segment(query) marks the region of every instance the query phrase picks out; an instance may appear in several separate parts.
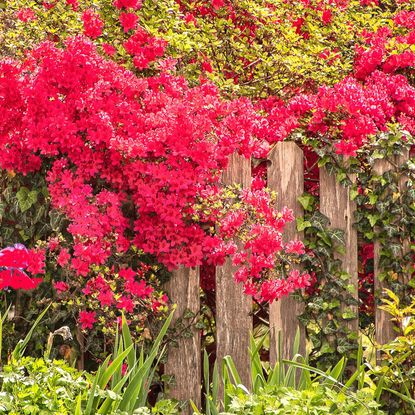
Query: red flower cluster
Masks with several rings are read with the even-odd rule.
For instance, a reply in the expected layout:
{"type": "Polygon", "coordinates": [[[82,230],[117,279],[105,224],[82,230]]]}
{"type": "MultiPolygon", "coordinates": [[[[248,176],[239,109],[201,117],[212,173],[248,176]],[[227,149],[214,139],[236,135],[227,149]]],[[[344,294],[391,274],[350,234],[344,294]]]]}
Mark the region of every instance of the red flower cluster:
{"type": "Polygon", "coordinates": [[[31,277],[26,273],[28,272],[34,275],[44,273],[44,265],[45,255],[44,251],[38,250],[28,250],[22,244],[17,244],[12,247],[8,247],[0,250],[0,289],[11,288],[16,289],[30,290],[35,288],[42,282],[42,278],[35,278],[31,277]]]}
{"type": "Polygon", "coordinates": [[[82,14],[82,18],[84,26],[84,34],[90,38],[95,39],[101,36],[104,24],[99,14],[92,9],[88,9],[82,14]]]}
{"type": "Polygon", "coordinates": [[[30,8],[23,8],[19,10],[17,14],[17,18],[23,22],[26,22],[38,19],[34,11],[30,8]]]}
{"type": "Polygon", "coordinates": [[[142,2],[141,0],[115,0],[114,2],[114,6],[119,9],[123,9],[123,8],[127,9],[131,8],[132,9],[137,10],[141,8],[142,2]]]}
{"type": "MultiPolygon", "coordinates": [[[[197,207],[196,211],[202,215],[203,220],[209,220],[217,224],[217,232],[210,242],[215,249],[213,257],[213,264],[223,264],[226,255],[230,255],[233,263],[237,268],[235,275],[235,282],[243,284],[245,293],[253,296],[259,301],[273,301],[296,290],[307,286],[309,277],[307,273],[301,274],[294,270],[284,269],[281,265],[284,261],[296,259],[300,255],[304,254],[304,244],[300,241],[291,241],[284,243],[282,238],[285,225],[294,219],[291,210],[285,208],[280,212],[274,208],[275,198],[265,189],[243,190],[240,194],[234,187],[222,189],[221,193],[212,195],[202,205],[197,207]],[[217,209],[208,209],[213,205],[217,209]]],[[[203,286],[208,289],[213,289],[212,280],[214,273],[210,272],[210,279],[205,266],[201,277],[203,286]]]]}
{"type": "MultiPolygon", "coordinates": [[[[136,67],[141,70],[147,68],[150,62],[152,62],[157,58],[163,56],[166,45],[167,47],[167,42],[161,39],[159,39],[149,34],[143,27],[139,27],[133,35],[124,43],[124,47],[127,52],[134,57],[133,62],[136,67]]],[[[125,18],[127,17],[121,18],[121,15],[120,18],[126,32],[135,26],[136,22],[133,24],[131,17],[125,18]]]]}
{"type": "MultiPolygon", "coordinates": [[[[356,156],[356,151],[377,134],[386,131],[389,123],[400,123],[403,129],[415,134],[415,88],[411,86],[406,77],[373,69],[372,55],[365,57],[361,63],[365,69],[364,80],[359,80],[352,76],[348,77],[331,88],[321,87],[317,93],[312,95],[300,95],[294,98],[287,103],[270,98],[260,103],[259,108],[268,112],[268,122],[262,134],[270,141],[279,141],[285,139],[294,131],[299,128],[305,129],[310,135],[331,139],[338,154],[356,156]]],[[[387,60],[383,68],[390,68],[397,62],[392,72],[401,67],[415,64],[415,55],[410,54],[387,60]]]]}
{"type": "Polygon", "coordinates": [[[96,321],[96,312],[92,311],[81,311],[79,315],[79,321],[83,330],[88,329],[92,329],[94,324],[96,321]]]}
{"type": "Polygon", "coordinates": [[[120,14],[119,19],[124,31],[126,33],[131,30],[136,28],[139,19],[137,15],[133,13],[124,13],[124,12],[120,14]]]}
{"type": "MultiPolygon", "coordinates": [[[[120,315],[121,311],[128,316],[129,319],[143,319],[149,313],[160,313],[160,310],[168,304],[168,299],[166,295],[156,290],[145,281],[149,277],[146,274],[152,271],[151,267],[141,263],[137,271],[127,268],[120,269],[117,273],[114,269],[106,274],[99,274],[95,277],[91,277],[87,279],[82,278],[78,280],[77,288],[83,287],[77,295],[79,306],[84,309],[79,312],[79,321],[83,329],[93,329],[98,317],[101,323],[108,328],[114,323],[110,316],[120,315]],[[85,308],[96,310],[93,312],[86,311],[85,308]]],[[[53,283],[62,304],[68,303],[72,302],[73,294],[69,285],[62,281],[58,281],[53,283]]]]}

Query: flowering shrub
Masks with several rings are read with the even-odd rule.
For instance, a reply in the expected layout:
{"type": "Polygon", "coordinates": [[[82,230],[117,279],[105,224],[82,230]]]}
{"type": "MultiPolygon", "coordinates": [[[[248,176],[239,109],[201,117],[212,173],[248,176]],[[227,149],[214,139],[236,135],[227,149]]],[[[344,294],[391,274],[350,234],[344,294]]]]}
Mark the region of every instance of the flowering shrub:
{"type": "MultiPolygon", "coordinates": [[[[196,202],[218,196],[220,176],[231,154],[238,151],[246,155],[262,155],[266,147],[258,138],[268,132],[266,121],[246,99],[227,101],[221,99],[216,88],[207,83],[190,89],[184,79],[164,73],[156,77],[141,78],[99,55],[90,41],[74,37],[61,49],[44,42],[21,62],[6,60],[1,63],[2,105],[9,110],[1,118],[1,167],[14,174],[42,176],[46,178],[52,208],[70,221],[63,231],[63,241],[55,238],[49,241],[50,258],[56,269],[73,277],[54,283],[62,302],[71,305],[73,293],[78,293],[79,321],[83,329],[92,329],[97,321],[102,329],[121,309],[133,315],[138,306],[142,312],[132,319],[142,325],[148,314],[164,307],[166,298],[135,275],[144,275],[149,268],[137,263],[133,268],[116,266],[129,251],[138,249],[153,256],[170,270],[182,265],[192,267],[207,259],[213,264],[222,264],[228,254],[241,267],[235,278],[245,284],[245,291],[261,300],[271,301],[308,284],[308,275],[289,272],[286,280],[273,270],[284,250],[289,254],[302,254],[301,242],[283,244],[281,236],[285,223],[293,219],[290,211],[277,212],[272,206],[272,200],[262,191],[242,193],[243,207],[228,209],[225,203],[222,210],[196,216],[196,202]],[[247,255],[237,249],[235,241],[243,225],[246,236],[244,248],[252,253],[247,255]],[[205,225],[214,222],[220,223],[218,233],[206,231],[205,225]]],[[[137,43],[135,54],[145,47],[137,43]]]]}
{"type": "MultiPolygon", "coordinates": [[[[41,40],[49,39],[61,44],[66,38],[85,31],[108,53],[108,45],[112,46],[110,54],[118,62],[133,68],[133,58],[139,63],[139,69],[143,68],[141,59],[148,63],[145,54],[138,59],[127,51],[126,43],[138,33],[141,42],[147,36],[145,42],[149,56],[166,47],[166,58],[163,63],[149,66],[153,69],[163,64],[176,70],[194,83],[201,77],[214,81],[224,92],[257,97],[266,97],[273,94],[286,97],[292,96],[301,91],[314,91],[322,84],[332,85],[342,79],[353,71],[354,48],[362,52],[367,49],[370,32],[385,24],[401,36],[402,30],[401,22],[406,23],[405,16],[394,19],[396,10],[411,10],[413,0],[403,1],[395,6],[393,1],[385,1],[379,9],[376,2],[353,0],[324,1],[320,0],[301,0],[293,2],[245,0],[236,4],[228,0],[207,2],[199,0],[186,1],[176,0],[122,2],[80,0],[76,1],[57,0],[34,4],[28,1],[10,1],[5,13],[0,20],[8,30],[3,30],[4,53],[23,55],[23,50],[34,46],[41,40]],[[33,19],[15,19],[18,14],[27,15],[29,11],[33,19]],[[85,13],[96,18],[84,20],[85,13]]],[[[406,34],[399,37],[406,40],[406,34]]]]}
{"type": "Polygon", "coordinates": [[[244,284],[244,291],[260,302],[271,302],[299,289],[309,285],[309,275],[285,265],[298,262],[298,256],[305,253],[303,243],[299,240],[284,242],[282,237],[284,226],[294,220],[292,212],[285,208],[280,212],[274,209],[276,195],[265,189],[250,190],[246,189],[241,192],[237,186],[231,186],[223,189],[219,192],[201,200],[200,204],[195,205],[197,216],[203,222],[211,222],[217,224],[215,234],[227,242],[227,251],[221,252],[217,247],[213,254],[213,258],[207,264],[223,263],[225,253],[231,254],[233,263],[238,269],[234,275],[236,282],[244,284]],[[235,239],[243,244],[234,244],[235,239]]]}
{"type": "MultiPolygon", "coordinates": [[[[153,318],[158,318],[164,316],[168,305],[168,298],[161,290],[160,283],[157,273],[157,267],[148,265],[135,260],[137,271],[130,268],[124,268],[117,270],[104,267],[98,273],[89,272],[87,278],[71,272],[66,280],[55,281],[53,285],[57,295],[57,299],[62,309],[70,310],[77,315],[81,329],[91,331],[90,335],[102,333],[106,336],[112,335],[116,330],[121,317],[121,311],[126,316],[131,329],[136,333],[137,337],[149,337],[148,330],[144,330],[147,322],[153,318]]],[[[65,266],[66,272],[70,271],[65,266]]]]}

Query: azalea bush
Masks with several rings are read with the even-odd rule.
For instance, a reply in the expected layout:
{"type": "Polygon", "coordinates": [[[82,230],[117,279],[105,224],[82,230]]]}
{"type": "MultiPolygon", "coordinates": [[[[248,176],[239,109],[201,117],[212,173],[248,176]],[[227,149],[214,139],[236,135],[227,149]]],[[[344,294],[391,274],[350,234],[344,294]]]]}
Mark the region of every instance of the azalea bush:
{"type": "Polygon", "coordinates": [[[353,71],[354,51],[365,49],[368,35],[383,25],[394,30],[394,15],[401,9],[411,10],[414,1],[383,1],[381,5],[376,1],[344,0],[327,1],[317,0],[300,0],[288,3],[278,0],[263,3],[252,0],[244,0],[236,4],[228,0],[201,1],[197,0],[127,1],[50,0],[41,3],[10,1],[0,23],[7,30],[3,30],[3,53],[21,56],[28,47],[32,48],[40,41],[48,39],[60,44],[68,37],[82,32],[99,44],[101,51],[131,68],[156,70],[160,65],[177,71],[195,83],[200,77],[212,80],[226,93],[257,97],[273,95],[292,96],[301,91],[309,92],[324,84],[331,85],[341,80],[353,71]],[[140,51],[130,47],[138,41],[144,48],[140,51]],[[166,58],[159,63],[153,62],[155,56],[166,58]]]}

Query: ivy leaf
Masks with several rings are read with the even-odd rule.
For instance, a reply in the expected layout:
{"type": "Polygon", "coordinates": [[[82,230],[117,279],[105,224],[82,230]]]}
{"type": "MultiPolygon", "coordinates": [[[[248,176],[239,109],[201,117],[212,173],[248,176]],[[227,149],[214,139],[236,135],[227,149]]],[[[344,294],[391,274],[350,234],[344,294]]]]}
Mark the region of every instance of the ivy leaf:
{"type": "Polygon", "coordinates": [[[326,258],[330,258],[331,256],[331,249],[328,248],[324,246],[319,246],[314,249],[315,253],[319,254],[326,258]]]}
{"type": "Polygon", "coordinates": [[[364,232],[364,234],[365,238],[369,240],[369,241],[373,239],[374,237],[375,236],[373,231],[367,231],[369,232],[364,232]]]}
{"type": "Polygon", "coordinates": [[[398,227],[389,225],[384,225],[383,228],[384,232],[386,233],[388,237],[393,237],[398,227]]]}
{"type": "Polygon", "coordinates": [[[296,218],[297,231],[303,231],[303,230],[312,226],[311,222],[304,220],[305,219],[301,217],[297,217],[299,218],[296,218]]]}
{"type": "Polygon", "coordinates": [[[326,341],[322,344],[322,345],[320,349],[320,353],[323,354],[330,354],[334,352],[334,350],[332,346],[326,341]]]}
{"type": "Polygon", "coordinates": [[[332,245],[332,243],[330,238],[326,232],[320,231],[322,232],[317,232],[317,236],[328,246],[331,247],[332,245]]]}
{"type": "Polygon", "coordinates": [[[326,155],[321,157],[320,158],[318,162],[318,167],[320,167],[320,168],[324,166],[330,161],[330,157],[326,155]]]}
{"type": "Polygon", "coordinates": [[[356,318],[357,317],[355,312],[351,309],[348,308],[344,310],[342,314],[342,318],[346,320],[351,320],[356,318]]]}
{"type": "Polygon", "coordinates": [[[355,200],[356,198],[359,194],[358,190],[356,185],[354,185],[350,190],[350,196],[351,200],[355,200]]]}
{"type": "Polygon", "coordinates": [[[377,202],[378,199],[378,195],[374,193],[371,193],[369,196],[369,202],[372,206],[373,205],[377,202]]]}
{"type": "Polygon", "coordinates": [[[16,196],[18,203],[19,207],[22,213],[28,210],[29,209],[37,202],[38,198],[38,192],[35,190],[30,191],[29,189],[25,187],[21,187],[17,193],[16,192],[16,196]]]}
{"type": "Polygon", "coordinates": [[[310,211],[313,205],[314,200],[314,196],[311,195],[306,193],[298,198],[299,203],[300,203],[305,211],[310,211]]]}
{"type": "Polygon", "coordinates": [[[319,211],[315,211],[312,216],[311,215],[310,221],[313,227],[314,227],[321,231],[324,231],[325,229],[330,223],[329,219],[319,211]]]}
{"type": "Polygon", "coordinates": [[[49,212],[50,222],[50,223],[52,230],[57,231],[59,231],[62,225],[64,218],[58,211],[53,210],[49,212]]]}
{"type": "Polygon", "coordinates": [[[400,256],[401,254],[401,245],[397,244],[389,244],[388,247],[392,254],[395,258],[400,256]]]}
{"type": "Polygon", "coordinates": [[[345,255],[346,254],[346,250],[345,245],[338,245],[337,247],[336,245],[335,251],[341,255],[345,255]]]}
{"type": "Polygon", "coordinates": [[[341,183],[345,178],[346,180],[347,176],[345,172],[343,171],[339,171],[336,175],[336,181],[339,183],[341,183]]]}
{"type": "Polygon", "coordinates": [[[338,341],[337,352],[343,355],[344,354],[352,350],[356,347],[345,339],[341,338],[340,337],[338,341]]]}
{"type": "Polygon", "coordinates": [[[371,226],[373,227],[377,222],[380,217],[381,216],[377,213],[373,213],[375,214],[368,214],[367,217],[371,226]]]}
{"type": "Polygon", "coordinates": [[[323,333],[327,335],[329,335],[337,332],[337,328],[334,322],[333,321],[329,321],[323,328],[323,333]]]}
{"type": "Polygon", "coordinates": [[[345,245],[345,233],[343,230],[339,229],[335,229],[331,230],[328,230],[327,233],[331,240],[336,244],[341,245],[345,245]]]}

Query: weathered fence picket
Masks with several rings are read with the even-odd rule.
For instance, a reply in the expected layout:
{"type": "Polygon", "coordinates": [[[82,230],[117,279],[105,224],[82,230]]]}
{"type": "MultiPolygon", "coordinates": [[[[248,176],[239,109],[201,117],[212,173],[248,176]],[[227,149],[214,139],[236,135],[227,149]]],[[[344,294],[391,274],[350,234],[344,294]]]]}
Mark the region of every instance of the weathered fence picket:
{"type": "MultiPolygon", "coordinates": [[[[395,335],[393,328],[393,324],[389,317],[388,313],[376,307],[375,310],[375,338],[377,344],[384,344],[394,339],[395,335]]],[[[381,296],[385,288],[388,288],[388,284],[381,275],[384,271],[380,265],[381,255],[381,246],[380,242],[376,241],[374,243],[374,282],[375,298],[381,296]]],[[[385,159],[377,160],[374,167],[375,170],[378,175],[382,175],[388,171],[394,170],[394,165],[399,166],[409,159],[409,151],[406,151],[405,153],[399,156],[395,156],[392,163],[385,159]]],[[[410,246],[409,241],[402,241],[402,256],[410,250],[410,246]]],[[[402,178],[399,182],[399,186],[401,189],[405,186],[406,182],[405,178],[402,178]]],[[[377,359],[379,362],[382,358],[378,352],[377,359]]]]}
{"type": "MultiPolygon", "coordinates": [[[[356,209],[356,204],[351,200],[349,187],[345,187],[336,181],[335,175],[330,175],[325,167],[320,170],[320,211],[329,218],[331,228],[336,229],[344,230],[345,250],[344,254],[336,253],[337,258],[342,261],[342,268],[350,277],[349,282],[354,288],[353,297],[358,301],[358,254],[357,231],[353,228],[354,218],[354,213],[356,209]]],[[[356,315],[356,318],[350,319],[347,325],[351,331],[358,331],[358,305],[348,305],[342,304],[343,310],[347,308],[356,315]]]]}
{"type": "MultiPolygon", "coordinates": [[[[375,325],[376,323],[375,339],[378,344],[383,344],[393,339],[393,325],[389,318],[389,314],[377,307],[375,309],[375,325]]],[[[380,265],[381,251],[381,246],[380,242],[376,241],[374,243],[374,290],[378,295],[382,293],[385,288],[387,288],[387,283],[379,276],[382,274],[383,270],[380,265]]],[[[387,171],[392,169],[392,165],[386,160],[382,159],[376,161],[374,169],[378,175],[382,175],[387,171]]],[[[378,353],[377,359],[379,362],[380,356],[378,353]]]]}
{"type": "MultiPolygon", "coordinates": [[[[183,337],[178,340],[178,347],[170,347],[169,352],[168,359],[165,365],[165,372],[168,374],[174,374],[174,384],[169,386],[169,393],[171,397],[180,400],[192,399],[200,408],[201,398],[200,380],[201,378],[201,344],[200,331],[192,327],[192,337],[183,337]]],[[[171,278],[165,287],[170,297],[172,302],[177,304],[173,322],[180,318],[187,309],[196,315],[200,310],[200,294],[199,269],[180,268],[172,273],[171,278]]],[[[189,407],[187,413],[192,413],[189,407]]]]}
{"type": "MultiPolygon", "coordinates": [[[[293,142],[281,142],[276,144],[269,156],[270,164],[268,167],[268,187],[272,190],[277,192],[277,208],[281,209],[285,206],[293,210],[295,217],[303,217],[303,210],[298,198],[304,193],[304,172],[303,151],[293,142]]],[[[270,304],[269,313],[270,339],[270,360],[271,364],[275,364],[277,358],[278,348],[278,332],[284,333],[281,339],[281,347],[283,358],[292,358],[293,354],[292,350],[297,329],[299,329],[302,341],[300,353],[305,351],[305,338],[304,327],[299,323],[298,316],[302,313],[303,308],[302,304],[291,296],[283,298],[270,304]]],[[[297,231],[295,222],[286,225],[284,233],[287,240],[302,239],[302,233],[297,231]]]]}
{"type": "MultiPolygon", "coordinates": [[[[227,260],[224,265],[216,268],[216,326],[217,358],[220,365],[224,356],[231,355],[234,361],[243,383],[249,387],[250,379],[250,373],[249,344],[250,334],[253,328],[252,317],[252,301],[250,297],[243,294],[243,289],[241,285],[235,284],[233,276],[236,269],[232,264],[230,260],[227,260]]],[[[239,184],[244,188],[248,188],[251,183],[251,161],[239,155],[233,155],[229,163],[228,169],[224,174],[222,180],[224,185],[239,184]]]]}

